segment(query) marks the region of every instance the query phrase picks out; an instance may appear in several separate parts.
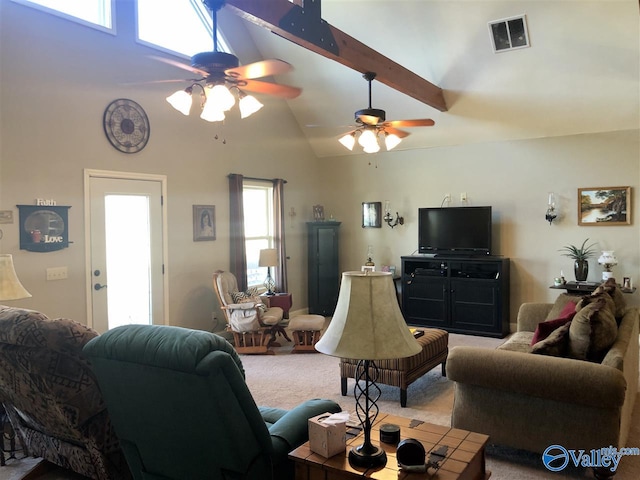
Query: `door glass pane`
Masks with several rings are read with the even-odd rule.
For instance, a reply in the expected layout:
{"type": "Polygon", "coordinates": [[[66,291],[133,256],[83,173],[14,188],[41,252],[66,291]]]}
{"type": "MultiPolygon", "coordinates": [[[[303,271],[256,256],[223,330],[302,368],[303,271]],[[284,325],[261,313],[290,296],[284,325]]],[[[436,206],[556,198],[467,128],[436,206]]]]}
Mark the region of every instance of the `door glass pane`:
{"type": "Polygon", "coordinates": [[[148,197],[137,195],[105,195],[105,206],[106,256],[108,278],[107,296],[108,300],[108,329],[128,324],[152,324],[151,298],[150,215],[148,197]]]}

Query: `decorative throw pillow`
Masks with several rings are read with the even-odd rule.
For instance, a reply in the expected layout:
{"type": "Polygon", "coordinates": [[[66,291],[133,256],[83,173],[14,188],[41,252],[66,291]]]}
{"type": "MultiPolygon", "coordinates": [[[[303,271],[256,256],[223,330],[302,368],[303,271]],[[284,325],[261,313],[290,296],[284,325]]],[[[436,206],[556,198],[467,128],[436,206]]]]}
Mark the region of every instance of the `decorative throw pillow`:
{"type": "MultiPolygon", "coordinates": [[[[231,292],[231,296],[234,303],[244,303],[250,301],[255,301],[253,300],[247,300],[253,297],[259,297],[258,291],[257,287],[249,287],[246,291],[242,292],[241,291],[231,292]]],[[[260,301],[258,298],[258,304],[260,301]]]]}
{"type": "Polygon", "coordinates": [[[626,301],[623,293],[620,288],[617,284],[614,278],[610,278],[599,286],[593,293],[593,295],[604,292],[610,295],[615,305],[615,312],[614,314],[616,318],[621,318],[624,314],[626,310],[626,301]]]}
{"type": "Polygon", "coordinates": [[[594,361],[600,361],[605,352],[614,342],[617,336],[617,323],[612,313],[606,306],[606,302],[604,298],[597,298],[594,302],[590,303],[580,310],[572,320],[569,331],[568,356],[571,358],[594,361]]]}
{"type": "Polygon", "coordinates": [[[566,293],[562,293],[557,297],[553,306],[551,310],[547,316],[545,320],[552,320],[560,317],[560,314],[564,309],[569,302],[573,302],[575,306],[582,297],[582,295],[577,295],[566,293]]]}
{"type": "Polygon", "coordinates": [[[582,297],[578,302],[575,309],[577,313],[578,312],[587,306],[596,302],[604,302],[604,308],[607,310],[615,317],[615,313],[616,309],[615,304],[611,296],[607,293],[602,291],[598,293],[593,293],[589,295],[582,297]]]}
{"type": "Polygon", "coordinates": [[[576,313],[576,303],[572,300],[567,302],[565,306],[557,318],[543,322],[540,322],[537,326],[530,344],[531,346],[547,338],[553,331],[571,321],[576,313]]]}
{"type": "Polygon", "coordinates": [[[570,320],[560,327],[555,329],[547,338],[533,345],[531,352],[537,354],[560,357],[565,357],[566,355],[569,337],[569,331],[572,322],[570,320]]]}

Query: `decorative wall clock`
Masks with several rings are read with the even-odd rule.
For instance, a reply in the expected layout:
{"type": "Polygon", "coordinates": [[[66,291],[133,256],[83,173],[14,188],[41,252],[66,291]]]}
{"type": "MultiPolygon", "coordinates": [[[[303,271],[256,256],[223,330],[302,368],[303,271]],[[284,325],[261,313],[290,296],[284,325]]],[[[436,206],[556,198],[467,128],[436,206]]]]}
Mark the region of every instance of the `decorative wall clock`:
{"type": "Polygon", "coordinates": [[[132,100],[128,99],[117,99],[110,103],[105,110],[103,120],[104,131],[108,139],[113,146],[120,151],[126,153],[136,153],[142,150],[146,145],[149,139],[150,131],[150,127],[148,118],[144,110],[139,104],[132,100]]]}

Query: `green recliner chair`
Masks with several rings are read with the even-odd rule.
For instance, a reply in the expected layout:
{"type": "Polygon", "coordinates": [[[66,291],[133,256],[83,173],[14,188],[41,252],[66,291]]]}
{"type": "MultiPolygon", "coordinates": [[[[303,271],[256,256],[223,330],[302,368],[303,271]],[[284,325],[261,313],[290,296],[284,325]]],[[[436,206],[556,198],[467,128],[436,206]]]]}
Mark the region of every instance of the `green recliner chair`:
{"type": "Polygon", "coordinates": [[[245,376],[241,360],[231,345],[224,338],[211,333],[170,326],[128,325],[112,329],[87,343],[83,350],[90,360],[127,461],[136,480],[263,479],[293,479],[294,469],[287,453],[308,440],[307,419],[325,412],[339,413],[341,407],[333,401],[316,399],[308,401],[289,411],[273,408],[257,407],[245,382],[245,376]]]}

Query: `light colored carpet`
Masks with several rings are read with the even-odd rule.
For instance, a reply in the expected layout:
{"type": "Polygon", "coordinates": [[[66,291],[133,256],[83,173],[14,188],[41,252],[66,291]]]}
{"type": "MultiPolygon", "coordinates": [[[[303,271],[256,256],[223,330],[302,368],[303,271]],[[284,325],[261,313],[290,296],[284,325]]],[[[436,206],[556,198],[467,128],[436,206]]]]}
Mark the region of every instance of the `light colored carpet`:
{"type": "MultiPolygon", "coordinates": [[[[339,359],[320,354],[289,354],[289,347],[285,344],[276,350],[276,356],[241,356],[246,372],[247,383],[257,404],[290,408],[309,398],[327,398],[335,401],[355,416],[355,401],[352,396],[354,380],[348,382],[348,395],[344,397],[340,395],[339,359]]],[[[398,388],[380,384],[382,393],[378,403],[380,411],[441,425],[449,426],[453,400],[453,384],[441,375],[439,365],[409,386],[407,408],[400,407],[398,388]]],[[[489,446],[486,458],[487,469],[492,472],[491,480],[539,480],[556,479],[560,480],[593,479],[590,469],[566,469],[562,472],[552,473],[543,466],[539,455],[502,447],[489,446]]],[[[466,345],[495,348],[506,340],[464,335],[450,334],[449,346],[466,345]]],[[[640,476],[640,457],[626,456],[621,460],[615,480],[637,480],[640,476]]],[[[633,424],[628,443],[628,447],[640,447],[640,408],[635,407],[633,424]]],[[[640,405],[639,397],[636,405],[640,405]]]]}
{"type": "MultiPolygon", "coordinates": [[[[284,341],[282,347],[276,349],[276,355],[241,356],[246,373],[247,383],[257,404],[285,408],[291,408],[309,398],[327,398],[338,402],[346,411],[354,412],[355,402],[352,395],[353,381],[349,380],[347,397],[340,396],[339,359],[316,353],[295,355],[290,353],[292,345],[284,341]]],[[[411,385],[408,390],[407,408],[401,408],[399,402],[399,389],[381,384],[382,395],[378,403],[381,411],[442,425],[449,426],[453,400],[453,386],[447,379],[442,377],[440,367],[436,367],[411,385]]],[[[487,469],[492,472],[491,480],[572,480],[593,478],[590,470],[578,469],[567,469],[559,473],[551,473],[543,467],[539,455],[493,446],[489,446],[486,457],[487,469]]],[[[36,459],[9,460],[7,467],[0,467],[0,480],[19,480],[40,460],[36,459]]],[[[494,348],[505,340],[473,336],[450,334],[450,348],[457,345],[470,345],[494,348]]],[[[640,457],[623,457],[616,475],[616,480],[637,480],[640,476],[640,457]]],[[[640,447],[640,408],[636,407],[628,443],[629,447],[640,447]]],[[[36,478],[40,480],[83,480],[84,478],[60,469],[55,469],[36,478]]]]}

